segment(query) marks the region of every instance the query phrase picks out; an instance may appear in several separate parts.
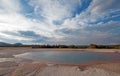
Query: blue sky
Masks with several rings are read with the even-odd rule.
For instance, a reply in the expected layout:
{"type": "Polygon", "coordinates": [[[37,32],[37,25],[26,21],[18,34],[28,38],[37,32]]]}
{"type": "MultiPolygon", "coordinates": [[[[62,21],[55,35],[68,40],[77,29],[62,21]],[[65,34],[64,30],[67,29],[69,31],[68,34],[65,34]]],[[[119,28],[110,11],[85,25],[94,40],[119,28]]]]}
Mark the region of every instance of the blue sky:
{"type": "Polygon", "coordinates": [[[69,44],[84,45],[93,43],[100,44],[120,44],[120,0],[0,0],[0,42],[16,43],[19,42],[26,44],[69,44]]]}

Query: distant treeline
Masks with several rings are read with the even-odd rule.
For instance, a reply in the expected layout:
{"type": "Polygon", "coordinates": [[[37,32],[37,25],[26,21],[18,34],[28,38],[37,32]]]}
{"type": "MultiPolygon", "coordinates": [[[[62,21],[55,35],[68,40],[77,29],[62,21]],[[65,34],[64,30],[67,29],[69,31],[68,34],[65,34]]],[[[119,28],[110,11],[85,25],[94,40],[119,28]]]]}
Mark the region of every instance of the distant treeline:
{"type": "Polygon", "coordinates": [[[76,48],[81,49],[85,49],[89,48],[98,49],[120,49],[120,45],[99,45],[95,44],[92,44],[88,45],[31,45],[32,48],[74,48],[78,49],[76,48]]]}
{"type": "Polygon", "coordinates": [[[120,45],[99,45],[95,44],[85,45],[48,45],[50,44],[44,45],[28,45],[19,44],[15,45],[11,45],[1,46],[0,47],[25,47],[38,48],[69,48],[82,49],[90,49],[88,48],[95,49],[120,49],[120,45]]]}
{"type": "Polygon", "coordinates": [[[88,46],[86,45],[80,45],[82,46],[74,45],[33,45],[32,48],[88,48],[88,46]]]}
{"type": "Polygon", "coordinates": [[[95,44],[91,44],[87,47],[89,48],[93,48],[104,49],[120,49],[120,45],[99,45],[95,44]]]}

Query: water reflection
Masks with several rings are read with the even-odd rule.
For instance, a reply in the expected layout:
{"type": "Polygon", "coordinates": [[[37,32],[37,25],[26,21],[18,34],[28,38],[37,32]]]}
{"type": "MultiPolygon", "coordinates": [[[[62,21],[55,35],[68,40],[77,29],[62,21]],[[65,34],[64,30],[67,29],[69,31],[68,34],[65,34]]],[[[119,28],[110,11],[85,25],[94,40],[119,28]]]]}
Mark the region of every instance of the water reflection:
{"type": "Polygon", "coordinates": [[[86,52],[72,51],[68,51],[70,52],[66,51],[62,52],[64,51],[42,51],[40,52],[29,52],[17,55],[15,55],[15,58],[18,58],[31,59],[38,61],[43,61],[52,62],[56,62],[71,63],[83,63],[90,62],[105,61],[110,61],[114,60],[118,61],[119,60],[120,62],[120,58],[118,57],[113,56],[108,54],[108,55],[101,53],[90,52],[86,52]]]}

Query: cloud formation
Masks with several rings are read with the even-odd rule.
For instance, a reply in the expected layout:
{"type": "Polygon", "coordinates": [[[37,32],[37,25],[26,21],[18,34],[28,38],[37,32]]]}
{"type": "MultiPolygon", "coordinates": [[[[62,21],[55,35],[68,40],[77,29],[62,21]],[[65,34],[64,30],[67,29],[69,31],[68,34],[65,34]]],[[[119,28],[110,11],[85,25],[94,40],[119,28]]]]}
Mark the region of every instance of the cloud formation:
{"type": "Polygon", "coordinates": [[[68,0],[70,1],[66,0],[30,0],[30,4],[36,9],[34,9],[35,13],[39,15],[40,16],[41,16],[50,23],[52,23],[54,21],[61,21],[65,19],[65,18],[72,17],[74,12],[74,10],[75,12],[77,8],[81,7],[81,1],[79,0],[68,0]]]}
{"type": "Polygon", "coordinates": [[[78,44],[76,45],[85,44],[95,43],[100,44],[119,44],[120,42],[120,7],[120,1],[118,0],[111,0],[107,1],[103,0],[57,0],[9,0],[0,0],[0,41],[10,42],[14,43],[16,42],[20,42],[28,44],[40,43],[41,44],[78,44]]]}

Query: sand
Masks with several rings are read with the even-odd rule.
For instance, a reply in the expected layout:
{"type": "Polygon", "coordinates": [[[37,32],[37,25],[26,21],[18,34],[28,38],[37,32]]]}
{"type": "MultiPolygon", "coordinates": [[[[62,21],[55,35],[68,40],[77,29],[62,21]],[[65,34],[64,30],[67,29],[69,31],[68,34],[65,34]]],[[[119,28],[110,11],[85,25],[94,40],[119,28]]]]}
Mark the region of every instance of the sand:
{"type": "MultiPolygon", "coordinates": [[[[107,66],[108,66],[107,64],[99,65],[99,67],[94,66],[94,67],[92,66],[91,68],[90,66],[83,70],[81,70],[79,66],[69,66],[57,65],[53,65],[49,66],[38,63],[33,63],[35,64],[23,64],[18,67],[14,72],[12,72],[11,76],[120,76],[120,73],[114,72],[115,70],[116,72],[116,69],[110,70],[111,69],[113,68],[108,68],[106,69],[110,69],[109,70],[103,69],[107,66]]],[[[120,66],[118,66],[118,63],[117,63],[112,67],[119,67],[120,67],[120,66]]],[[[113,64],[108,64],[111,65],[113,64]]],[[[118,71],[120,72],[120,70],[118,71]]]]}
{"type": "Polygon", "coordinates": [[[39,74],[35,76],[119,76],[120,74],[114,73],[115,72],[110,72],[106,70],[98,68],[93,68],[89,67],[87,70],[81,71],[78,66],[54,66],[50,67],[47,67],[44,69],[39,73],[37,73],[39,74]]]}
{"type": "MultiPolygon", "coordinates": [[[[49,64],[46,63],[36,62],[29,60],[25,60],[21,62],[16,62],[14,59],[10,61],[6,61],[0,62],[0,76],[120,76],[120,62],[115,63],[111,63],[110,61],[110,63],[102,64],[96,64],[90,65],[84,68],[80,66],[74,66],[76,65],[72,66],[68,65],[52,64],[49,63],[49,64]]],[[[39,49],[23,48],[6,48],[8,47],[2,48],[0,46],[0,58],[14,58],[13,54],[14,55],[19,54],[27,52],[36,51],[53,50],[57,50],[59,49],[39,49]]],[[[60,49],[58,50],[65,51],[65,50],[68,51],[80,51],[97,52],[120,52],[120,50],[118,49],[60,49]]]]}

